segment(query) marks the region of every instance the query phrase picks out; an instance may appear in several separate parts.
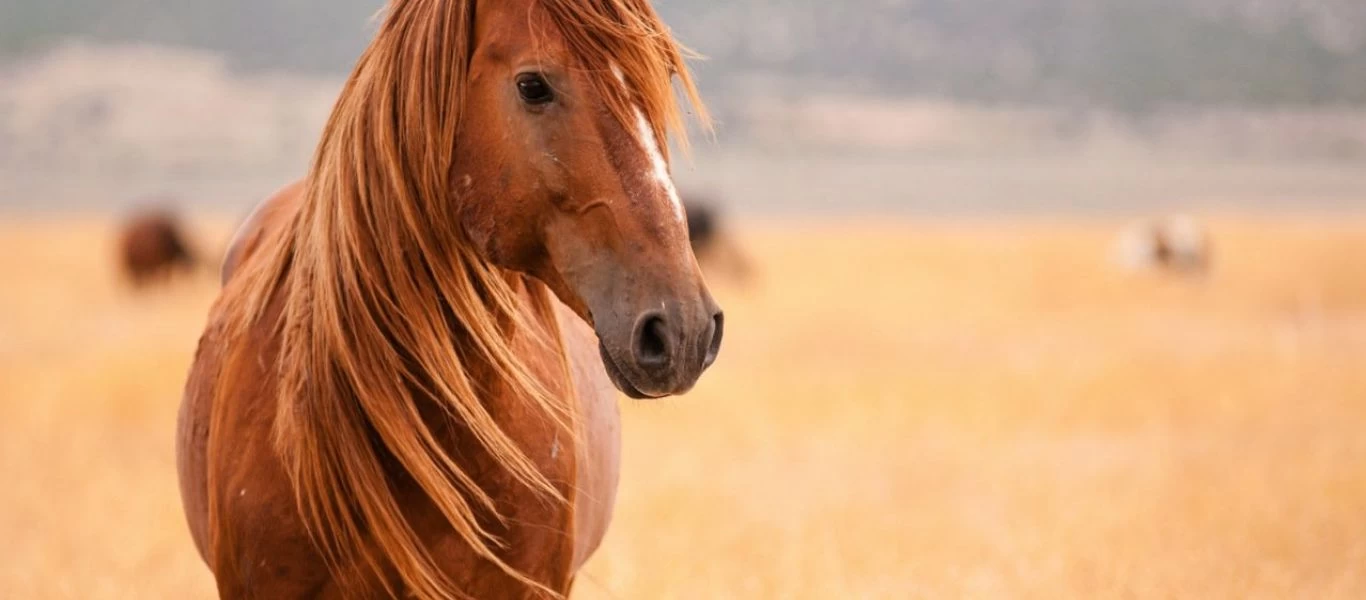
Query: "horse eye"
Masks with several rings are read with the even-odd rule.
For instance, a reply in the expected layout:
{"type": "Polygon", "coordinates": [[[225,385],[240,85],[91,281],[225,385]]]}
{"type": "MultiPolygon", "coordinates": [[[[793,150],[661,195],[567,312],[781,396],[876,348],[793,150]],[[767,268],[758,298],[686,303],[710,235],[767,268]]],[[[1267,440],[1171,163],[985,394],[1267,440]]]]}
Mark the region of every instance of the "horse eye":
{"type": "Polygon", "coordinates": [[[519,94],[523,101],[532,105],[540,105],[548,103],[554,100],[554,91],[540,74],[532,73],[526,73],[518,76],[516,82],[519,94]]]}

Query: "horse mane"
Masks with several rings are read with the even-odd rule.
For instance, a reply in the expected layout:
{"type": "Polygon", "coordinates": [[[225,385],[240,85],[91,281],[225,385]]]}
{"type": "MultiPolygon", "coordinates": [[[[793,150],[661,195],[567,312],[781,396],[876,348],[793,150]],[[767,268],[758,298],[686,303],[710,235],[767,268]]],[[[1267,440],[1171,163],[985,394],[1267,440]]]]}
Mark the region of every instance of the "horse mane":
{"type": "MultiPolygon", "coordinates": [[[[418,598],[456,598],[464,596],[439,568],[407,522],[387,476],[386,465],[396,465],[419,486],[471,550],[523,583],[554,597],[558,594],[508,565],[497,553],[502,544],[477,515],[505,524],[491,497],[442,446],[419,412],[421,406],[436,406],[461,425],[514,480],[545,499],[568,501],[500,427],[481,400],[481,391],[502,388],[526,401],[531,410],[573,435],[572,410],[516,353],[510,341],[518,331],[554,349],[569,376],[547,289],[532,285],[532,307],[525,306],[518,277],[485,261],[466,238],[456,214],[460,202],[449,184],[473,39],[475,0],[391,0],[377,34],[346,83],[322,135],[297,212],[246,261],[225,290],[221,309],[227,324],[229,356],[224,368],[255,358],[235,349],[254,326],[271,326],[280,339],[275,444],[295,492],[300,517],[336,578],[348,577],[345,565],[362,565],[397,597],[396,588],[418,598]],[[497,382],[475,381],[465,363],[471,359],[489,367],[497,382]],[[272,306],[279,306],[278,321],[260,322],[272,306]]],[[[620,79],[607,68],[588,69],[590,80],[623,126],[635,122],[638,105],[661,139],[684,137],[682,113],[671,82],[674,76],[703,123],[707,120],[684,61],[687,51],[676,43],[646,0],[540,0],[581,65],[618,67],[620,79]]]]}

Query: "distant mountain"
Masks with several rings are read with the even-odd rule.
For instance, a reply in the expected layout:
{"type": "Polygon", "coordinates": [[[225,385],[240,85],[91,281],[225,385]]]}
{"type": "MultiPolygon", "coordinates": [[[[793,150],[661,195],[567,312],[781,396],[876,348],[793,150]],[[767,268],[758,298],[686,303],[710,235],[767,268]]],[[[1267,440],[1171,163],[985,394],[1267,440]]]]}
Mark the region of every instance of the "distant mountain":
{"type": "MultiPolygon", "coordinates": [[[[1112,108],[1134,113],[1174,105],[1284,106],[1366,104],[1366,0],[1008,0],[656,0],[657,7],[684,41],[710,58],[697,66],[713,96],[734,97],[760,92],[791,96],[810,90],[896,95],[923,95],[976,101],[1112,108]]],[[[238,68],[331,72],[346,71],[372,31],[367,19],[383,4],[376,0],[23,0],[0,5],[0,56],[10,60],[32,54],[67,37],[115,41],[143,41],[205,48],[225,53],[238,68]]]]}
{"type": "Polygon", "coordinates": [[[10,58],[30,55],[66,38],[77,37],[101,41],[133,41],[186,46],[225,52],[237,66],[250,69],[273,68],[319,72],[345,71],[364,47],[372,29],[366,25],[384,3],[375,0],[13,0],[0,4],[0,54],[10,58]]]}

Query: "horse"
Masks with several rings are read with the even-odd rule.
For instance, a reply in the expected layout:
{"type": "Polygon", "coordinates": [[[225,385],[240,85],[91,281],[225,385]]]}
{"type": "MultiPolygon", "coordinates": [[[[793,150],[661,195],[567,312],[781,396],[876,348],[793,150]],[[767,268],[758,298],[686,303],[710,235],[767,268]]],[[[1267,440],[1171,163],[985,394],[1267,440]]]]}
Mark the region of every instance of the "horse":
{"type": "Polygon", "coordinates": [[[1179,274],[1196,275],[1206,273],[1211,264],[1211,245],[1205,228],[1193,218],[1185,215],[1174,215],[1167,217],[1142,221],[1134,224],[1122,232],[1116,243],[1114,253],[1116,262],[1128,270],[1160,270],[1179,274]]]}
{"type": "Polygon", "coordinates": [[[604,538],[618,481],[620,432],[617,391],[640,400],[687,393],[717,358],[725,322],[688,245],[684,212],[671,176],[666,142],[672,134],[685,147],[684,110],[708,122],[678,42],[645,0],[391,0],[333,108],[306,176],[263,201],[234,237],[221,270],[226,282],[213,306],[188,376],[177,425],[177,462],[182,501],[192,539],[224,598],[563,598],[571,592],[576,573],[604,538]]]}
{"type": "Polygon", "coordinates": [[[198,260],[188,243],[178,220],[171,211],[164,209],[142,209],[130,215],[120,227],[117,244],[119,263],[124,276],[134,287],[144,288],[156,282],[166,280],[177,271],[192,271],[197,268],[198,260]]]}
{"type": "Polygon", "coordinates": [[[714,203],[706,196],[694,193],[684,196],[684,206],[691,247],[699,262],[710,271],[723,273],[741,281],[747,280],[751,273],[749,262],[737,245],[731,233],[722,227],[722,218],[714,203]]]}

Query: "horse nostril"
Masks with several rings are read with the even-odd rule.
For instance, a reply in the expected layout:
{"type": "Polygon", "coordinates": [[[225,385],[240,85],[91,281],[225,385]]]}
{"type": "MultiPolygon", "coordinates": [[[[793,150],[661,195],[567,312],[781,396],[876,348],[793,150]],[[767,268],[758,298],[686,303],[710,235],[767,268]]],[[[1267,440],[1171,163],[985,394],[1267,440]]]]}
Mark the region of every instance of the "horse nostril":
{"type": "Polygon", "coordinates": [[[669,359],[668,333],[664,319],[658,315],[654,315],[647,318],[639,329],[636,345],[636,359],[639,366],[657,368],[666,365],[669,359]]]}
{"type": "Polygon", "coordinates": [[[723,313],[718,311],[713,317],[711,340],[708,347],[704,362],[704,368],[710,367],[715,361],[719,353],[724,331],[724,317],[723,313]]]}

